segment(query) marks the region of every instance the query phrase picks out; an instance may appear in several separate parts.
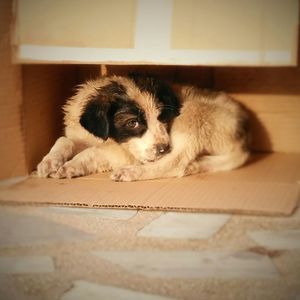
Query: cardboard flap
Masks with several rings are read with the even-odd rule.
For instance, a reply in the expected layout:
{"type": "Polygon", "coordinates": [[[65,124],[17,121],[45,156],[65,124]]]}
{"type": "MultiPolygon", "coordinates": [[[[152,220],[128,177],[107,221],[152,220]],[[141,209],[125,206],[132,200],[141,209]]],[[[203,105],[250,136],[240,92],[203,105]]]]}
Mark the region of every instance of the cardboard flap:
{"type": "Polygon", "coordinates": [[[297,182],[299,174],[300,154],[273,154],[265,157],[256,158],[255,161],[240,169],[229,172],[193,176],[182,178],[123,183],[119,183],[109,180],[107,173],[68,180],[42,179],[31,177],[21,182],[3,186],[0,190],[0,201],[7,203],[48,204],[71,206],[115,208],[162,210],[230,212],[250,214],[285,215],[290,215],[297,205],[299,197],[299,186],[297,182]]]}

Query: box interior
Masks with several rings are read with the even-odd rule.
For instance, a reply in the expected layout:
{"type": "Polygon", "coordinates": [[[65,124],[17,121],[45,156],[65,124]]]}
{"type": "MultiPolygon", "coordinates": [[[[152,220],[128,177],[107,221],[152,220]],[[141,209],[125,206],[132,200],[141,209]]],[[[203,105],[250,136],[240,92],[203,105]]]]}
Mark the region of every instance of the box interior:
{"type": "Polygon", "coordinates": [[[31,172],[44,154],[48,151],[55,141],[62,133],[62,113],[61,108],[67,97],[73,93],[76,85],[103,74],[112,74],[125,75],[131,72],[144,72],[153,74],[172,82],[196,84],[201,87],[225,91],[229,93],[238,101],[244,104],[251,114],[251,123],[253,134],[252,150],[256,152],[269,152],[296,153],[300,151],[300,141],[298,137],[300,130],[300,68],[220,68],[198,67],[152,66],[114,66],[80,65],[24,65],[22,69],[22,107],[21,116],[24,152],[27,172],[31,172]]]}
{"type": "Polygon", "coordinates": [[[1,38],[0,47],[0,79],[1,85],[0,134],[2,141],[0,152],[1,165],[0,174],[1,183],[0,190],[0,203],[16,203],[53,204],[79,206],[108,207],[200,211],[227,211],[244,213],[280,215],[288,215],[293,212],[299,200],[300,122],[300,78],[299,55],[297,67],[221,67],[185,66],[131,65],[27,64],[23,65],[10,63],[15,50],[10,44],[11,5],[9,1],[5,1],[1,4],[0,33],[1,38]],[[88,79],[107,74],[125,75],[134,71],[151,73],[171,82],[196,84],[201,87],[226,91],[248,108],[251,113],[251,123],[253,134],[252,150],[255,153],[251,162],[238,170],[223,173],[192,176],[180,179],[156,180],[146,182],[124,183],[116,183],[109,180],[107,174],[89,176],[72,180],[42,180],[32,176],[17,183],[14,177],[30,175],[40,161],[63,131],[61,107],[77,85],[88,79]]]}
{"type": "Polygon", "coordinates": [[[66,205],[88,207],[114,207],[162,210],[234,212],[249,214],[290,215],[294,210],[299,198],[300,142],[298,136],[300,125],[300,68],[228,68],[159,66],[73,65],[23,65],[21,69],[22,79],[21,110],[11,109],[19,123],[20,136],[7,136],[7,140],[11,140],[13,148],[8,150],[1,174],[2,178],[7,178],[31,174],[37,164],[48,151],[54,142],[62,133],[62,118],[61,107],[68,96],[72,94],[76,85],[86,80],[105,74],[115,74],[124,75],[134,71],[151,73],[169,81],[196,84],[202,87],[227,91],[250,110],[253,135],[253,159],[249,164],[237,170],[223,173],[193,176],[180,179],[156,180],[146,182],[124,183],[116,183],[109,180],[108,174],[88,176],[83,178],[68,180],[39,179],[32,176],[18,183],[9,184],[5,181],[0,190],[0,201],[7,203],[25,203],[66,205]],[[15,163],[16,151],[20,151],[24,162],[15,163]]]}

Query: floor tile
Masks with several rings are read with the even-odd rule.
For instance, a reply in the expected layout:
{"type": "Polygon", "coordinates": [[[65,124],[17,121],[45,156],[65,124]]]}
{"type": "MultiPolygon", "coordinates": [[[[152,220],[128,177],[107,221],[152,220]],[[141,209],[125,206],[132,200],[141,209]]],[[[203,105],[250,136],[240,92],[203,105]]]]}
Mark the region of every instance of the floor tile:
{"type": "Polygon", "coordinates": [[[0,274],[20,274],[25,273],[29,274],[34,273],[46,273],[53,272],[55,270],[52,258],[47,256],[16,257],[8,256],[0,256],[0,274]]]}
{"type": "MultiPolygon", "coordinates": [[[[29,295],[27,292],[25,295],[24,290],[23,290],[16,287],[16,283],[15,280],[11,280],[11,276],[0,275],[0,299],[7,300],[39,300],[42,298],[35,295],[29,295]]],[[[24,274],[26,277],[27,275],[24,274]]]]}
{"type": "Polygon", "coordinates": [[[296,249],[300,249],[300,230],[285,230],[275,231],[265,230],[262,230],[258,231],[251,231],[247,233],[249,237],[261,246],[271,249],[278,249],[276,250],[284,249],[289,250],[296,249]]]}
{"type": "Polygon", "coordinates": [[[273,278],[278,276],[278,272],[269,257],[250,252],[228,252],[202,251],[198,252],[194,251],[179,251],[173,252],[151,251],[98,251],[92,253],[100,258],[114,263],[131,272],[140,274],[151,277],[172,278],[206,278],[210,277],[219,278],[273,278]]]}
{"type": "Polygon", "coordinates": [[[131,210],[109,209],[101,209],[95,208],[97,209],[89,208],[85,208],[65,207],[48,207],[42,209],[52,212],[64,214],[88,215],[90,215],[97,216],[102,218],[113,219],[126,220],[132,218],[138,212],[135,210],[131,210]]]}
{"type": "Polygon", "coordinates": [[[219,214],[207,214],[185,213],[168,212],[156,219],[151,223],[138,232],[138,236],[152,237],[184,239],[206,239],[210,237],[220,230],[225,223],[230,219],[231,215],[219,214]]]}
{"type": "Polygon", "coordinates": [[[61,241],[87,240],[93,238],[93,235],[82,232],[69,226],[56,223],[40,217],[34,216],[22,215],[8,211],[0,211],[0,247],[10,246],[14,246],[45,243],[61,241]]]}
{"type": "Polygon", "coordinates": [[[117,287],[101,285],[94,283],[83,281],[75,281],[72,288],[61,297],[60,300],[84,300],[82,299],[91,300],[107,299],[112,300],[142,300],[140,299],[147,300],[171,300],[171,298],[162,297],[157,295],[152,295],[117,287]]]}

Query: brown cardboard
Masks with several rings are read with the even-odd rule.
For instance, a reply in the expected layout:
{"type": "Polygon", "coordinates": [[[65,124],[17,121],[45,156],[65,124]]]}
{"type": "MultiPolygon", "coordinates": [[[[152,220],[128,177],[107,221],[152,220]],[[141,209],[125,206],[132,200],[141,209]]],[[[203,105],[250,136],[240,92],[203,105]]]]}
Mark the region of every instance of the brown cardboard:
{"type": "Polygon", "coordinates": [[[187,1],[174,0],[171,43],[173,48],[186,49],[204,49],[208,50],[215,49],[242,51],[243,50],[285,50],[289,46],[293,48],[295,35],[297,31],[298,17],[298,2],[293,0],[270,2],[266,1],[254,0],[247,2],[243,2],[231,0],[215,2],[198,0],[185,0],[187,1]],[[215,26],[206,26],[211,23],[215,26]]]}
{"type": "Polygon", "coordinates": [[[24,145],[22,139],[22,110],[22,82],[21,65],[11,65],[10,60],[12,51],[10,43],[10,21],[12,6],[12,1],[0,1],[0,61],[1,65],[0,70],[0,138],[1,142],[0,151],[1,165],[0,178],[18,176],[26,172],[26,164],[24,152],[24,145]]]}
{"type": "Polygon", "coordinates": [[[136,5],[134,0],[112,1],[100,0],[94,1],[88,5],[85,1],[74,1],[71,8],[69,1],[51,0],[42,1],[30,0],[18,0],[16,5],[19,30],[18,34],[20,43],[31,45],[57,45],[70,47],[131,48],[134,46],[134,36],[135,14],[136,5]],[[119,22],[111,22],[112,17],[119,22]],[[65,13],[71,9],[72,13],[68,14],[65,13]],[[94,30],[97,28],[102,30],[94,30]]]}
{"type": "Polygon", "coordinates": [[[73,206],[86,207],[118,208],[156,210],[168,210],[202,212],[224,212],[263,215],[290,215],[297,205],[299,198],[300,162],[300,154],[272,154],[255,156],[251,162],[240,169],[229,172],[222,172],[214,174],[198,175],[184,178],[156,180],[139,182],[119,183],[109,180],[107,173],[68,180],[40,179],[33,176],[21,182],[3,185],[0,189],[0,202],[5,203],[73,206]]]}
{"type": "Polygon", "coordinates": [[[158,2],[129,0],[117,1],[98,0],[86,5],[86,1],[72,1],[72,14],[64,13],[70,9],[69,1],[49,0],[40,1],[32,0],[17,0],[15,6],[16,16],[14,21],[15,31],[16,59],[20,62],[42,63],[55,62],[80,63],[85,62],[94,63],[153,64],[208,65],[223,66],[229,65],[264,66],[297,66],[297,42],[296,38],[299,20],[298,11],[299,5],[297,0],[273,1],[252,0],[244,2],[233,0],[221,1],[193,0],[182,1],[178,0],[158,2]],[[111,19],[119,21],[111,23],[111,19]]]}
{"type": "Polygon", "coordinates": [[[76,84],[76,66],[35,65],[27,65],[23,67],[23,102],[22,115],[24,124],[23,129],[23,141],[25,145],[25,153],[28,173],[30,173],[36,166],[40,160],[40,156],[46,154],[53,145],[58,136],[62,135],[63,131],[63,116],[61,107],[65,102],[66,98],[71,95],[71,91],[76,84]]]}
{"type": "Polygon", "coordinates": [[[51,66],[47,65],[35,66],[25,66],[17,65],[12,63],[12,54],[13,50],[10,39],[11,34],[10,29],[13,7],[12,1],[7,0],[5,1],[0,1],[0,61],[1,65],[0,72],[0,141],[1,139],[0,152],[1,165],[0,172],[0,179],[3,179],[28,174],[36,166],[42,155],[49,151],[54,142],[62,132],[62,118],[61,107],[67,97],[76,83],[77,70],[77,66],[51,66]]]}
{"type": "Polygon", "coordinates": [[[218,90],[224,90],[229,93],[236,99],[241,102],[251,111],[253,115],[251,120],[253,133],[253,142],[252,149],[257,151],[274,152],[300,152],[300,139],[298,138],[300,131],[300,67],[295,68],[214,68],[214,88],[218,90]]]}

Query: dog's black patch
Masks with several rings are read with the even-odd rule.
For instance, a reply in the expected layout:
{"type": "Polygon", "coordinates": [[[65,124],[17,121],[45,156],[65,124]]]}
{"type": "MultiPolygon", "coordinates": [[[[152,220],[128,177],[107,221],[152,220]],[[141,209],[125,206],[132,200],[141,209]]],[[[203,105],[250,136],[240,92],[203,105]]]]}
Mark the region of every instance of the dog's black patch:
{"type": "Polygon", "coordinates": [[[80,124],[88,131],[94,135],[103,139],[107,140],[109,133],[109,122],[107,117],[107,113],[109,106],[108,102],[103,102],[96,97],[89,101],[84,109],[84,111],[81,116],[80,120],[80,124]]]}
{"type": "MultiPolygon", "coordinates": [[[[105,140],[109,137],[120,143],[125,142],[132,137],[140,137],[147,131],[147,124],[144,112],[138,105],[137,102],[129,98],[125,86],[117,82],[112,80],[109,84],[97,89],[97,94],[91,97],[83,111],[80,121],[81,125],[92,134],[105,140]]],[[[131,74],[130,77],[141,91],[149,93],[153,95],[157,106],[160,110],[159,121],[170,125],[173,119],[180,114],[181,105],[178,98],[169,86],[162,81],[152,76],[148,76],[135,74],[131,74]]]]}
{"type": "Polygon", "coordinates": [[[132,137],[138,137],[143,135],[147,128],[147,123],[142,109],[138,107],[137,103],[129,98],[126,92],[126,88],[122,85],[114,81],[111,82],[111,83],[98,89],[97,94],[91,97],[84,109],[80,119],[80,124],[92,134],[105,140],[109,137],[120,143],[125,142],[132,137]],[[135,126],[131,126],[135,123],[135,126]]]}
{"type": "Polygon", "coordinates": [[[143,92],[147,92],[153,95],[156,102],[157,107],[161,110],[158,120],[162,122],[167,123],[171,122],[174,118],[180,114],[180,110],[181,106],[180,102],[178,98],[169,85],[163,81],[153,76],[144,75],[136,73],[131,73],[129,76],[134,82],[139,89],[143,92]]]}
{"type": "Polygon", "coordinates": [[[235,137],[238,141],[242,141],[243,143],[243,148],[245,151],[249,149],[251,143],[250,124],[248,117],[244,116],[239,119],[238,118],[237,127],[235,133],[235,137]]]}
{"type": "Polygon", "coordinates": [[[115,81],[112,80],[111,83],[98,89],[98,94],[102,96],[102,98],[104,97],[108,100],[112,100],[113,98],[118,97],[126,96],[126,89],[124,85],[120,84],[115,81]]]}
{"type": "Polygon", "coordinates": [[[117,101],[112,104],[109,114],[110,124],[110,136],[116,141],[120,143],[125,142],[129,139],[133,137],[140,137],[146,132],[147,128],[147,124],[144,112],[137,104],[137,103],[131,100],[125,101],[117,101]]]}

